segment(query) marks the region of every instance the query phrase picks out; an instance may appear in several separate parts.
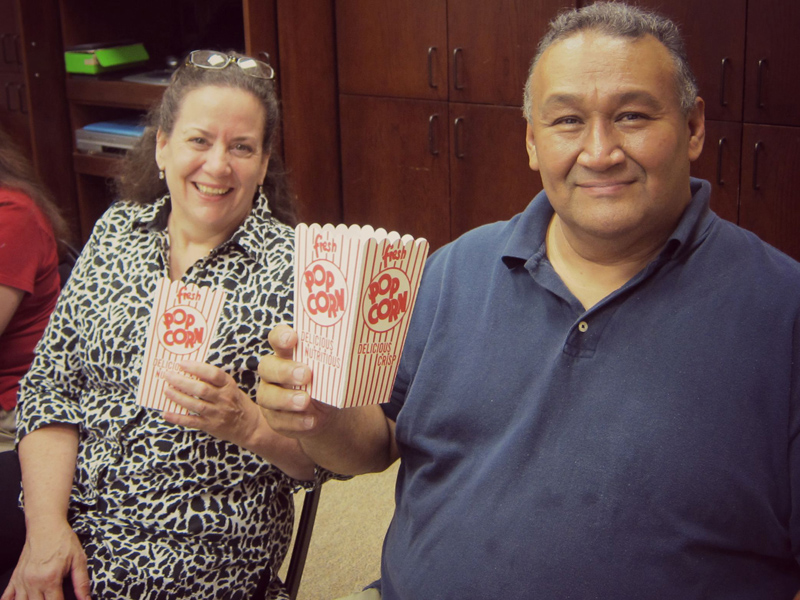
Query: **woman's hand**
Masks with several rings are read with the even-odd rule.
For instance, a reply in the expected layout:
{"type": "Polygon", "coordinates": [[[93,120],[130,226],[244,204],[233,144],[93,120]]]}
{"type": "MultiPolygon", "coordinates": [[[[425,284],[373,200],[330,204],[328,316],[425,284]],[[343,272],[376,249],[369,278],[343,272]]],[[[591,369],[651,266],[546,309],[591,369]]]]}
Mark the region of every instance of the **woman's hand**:
{"type": "Polygon", "coordinates": [[[187,415],[164,412],[164,419],[171,423],[202,430],[217,438],[236,444],[262,457],[295,479],[308,480],[313,478],[315,465],[305,454],[297,441],[278,434],[269,425],[259,406],[240,390],[232,377],[221,369],[207,364],[193,361],[181,362],[181,368],[187,375],[169,372],[164,377],[169,385],[164,389],[168,398],[192,413],[187,415]]]}
{"type": "Polygon", "coordinates": [[[169,385],[165,389],[166,397],[190,411],[189,415],[165,412],[164,417],[168,422],[202,430],[220,439],[242,446],[247,447],[255,432],[264,420],[258,407],[245,393],[241,391],[232,377],[220,368],[196,361],[181,362],[180,366],[187,376],[173,371],[167,372],[164,377],[169,385]]]}
{"type": "Polygon", "coordinates": [[[90,600],[90,584],[86,556],[79,540],[65,519],[55,523],[29,528],[25,544],[19,560],[8,585],[0,600],[29,600],[43,598],[55,600],[63,600],[63,579],[70,576],[78,600],[90,600]]]}

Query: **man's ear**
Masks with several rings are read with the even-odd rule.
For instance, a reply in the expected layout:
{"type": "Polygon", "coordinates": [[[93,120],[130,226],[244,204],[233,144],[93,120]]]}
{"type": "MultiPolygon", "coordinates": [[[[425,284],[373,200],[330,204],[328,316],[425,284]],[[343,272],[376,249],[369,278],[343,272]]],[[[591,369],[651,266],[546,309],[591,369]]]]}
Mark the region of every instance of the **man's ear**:
{"type": "Polygon", "coordinates": [[[688,147],[690,161],[695,161],[700,155],[704,146],[705,134],[704,101],[698,96],[695,101],[695,105],[690,111],[687,117],[687,123],[690,135],[688,147]]]}
{"type": "Polygon", "coordinates": [[[529,158],[529,167],[534,171],[539,171],[539,166],[534,137],[533,129],[530,123],[527,123],[526,130],[526,148],[529,158]]]}

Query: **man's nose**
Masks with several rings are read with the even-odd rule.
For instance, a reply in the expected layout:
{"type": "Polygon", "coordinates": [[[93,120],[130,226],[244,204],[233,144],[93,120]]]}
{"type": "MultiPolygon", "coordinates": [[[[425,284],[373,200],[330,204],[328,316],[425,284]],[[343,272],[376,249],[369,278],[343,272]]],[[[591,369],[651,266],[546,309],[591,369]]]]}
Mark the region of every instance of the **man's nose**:
{"type": "Polygon", "coordinates": [[[624,161],[624,153],[621,147],[621,136],[612,123],[608,123],[601,120],[595,120],[590,122],[584,133],[581,151],[578,157],[578,163],[582,166],[597,171],[603,171],[624,161]]]}

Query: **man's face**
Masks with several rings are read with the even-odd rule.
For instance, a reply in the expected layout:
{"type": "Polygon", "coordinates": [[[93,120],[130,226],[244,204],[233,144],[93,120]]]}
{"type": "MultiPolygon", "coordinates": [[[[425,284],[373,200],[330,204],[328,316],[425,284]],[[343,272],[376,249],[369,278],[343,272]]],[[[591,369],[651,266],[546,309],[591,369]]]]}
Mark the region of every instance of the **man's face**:
{"type": "Polygon", "coordinates": [[[551,204],[569,233],[584,240],[625,240],[634,244],[669,235],[690,199],[689,163],[700,155],[704,137],[703,102],[699,99],[688,115],[682,113],[676,91],[674,65],[668,50],[651,35],[635,40],[614,37],[587,30],[556,43],[543,54],[532,75],[532,121],[528,124],[527,145],[531,169],[539,171],[551,204]]]}

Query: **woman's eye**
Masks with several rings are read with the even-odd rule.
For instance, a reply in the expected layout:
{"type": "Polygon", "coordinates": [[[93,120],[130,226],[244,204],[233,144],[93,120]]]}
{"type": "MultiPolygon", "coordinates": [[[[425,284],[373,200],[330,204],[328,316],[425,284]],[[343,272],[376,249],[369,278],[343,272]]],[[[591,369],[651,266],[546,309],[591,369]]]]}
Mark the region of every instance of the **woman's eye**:
{"type": "Polygon", "coordinates": [[[200,137],[193,137],[195,138],[190,138],[189,141],[191,144],[201,146],[206,145],[206,141],[204,138],[200,137]]]}
{"type": "Polygon", "coordinates": [[[254,148],[246,144],[240,144],[242,143],[233,145],[231,150],[233,154],[240,157],[244,157],[252,155],[254,152],[254,148]]]}

